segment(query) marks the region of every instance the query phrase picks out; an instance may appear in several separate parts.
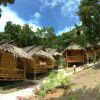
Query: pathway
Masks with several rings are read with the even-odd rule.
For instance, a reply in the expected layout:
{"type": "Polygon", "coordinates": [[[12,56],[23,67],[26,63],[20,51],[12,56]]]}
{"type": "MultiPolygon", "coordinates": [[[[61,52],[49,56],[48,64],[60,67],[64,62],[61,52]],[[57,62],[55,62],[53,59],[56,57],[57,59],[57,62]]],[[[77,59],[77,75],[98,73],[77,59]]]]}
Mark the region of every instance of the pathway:
{"type": "MultiPolygon", "coordinates": [[[[46,80],[43,81],[36,85],[29,87],[29,88],[18,91],[10,93],[4,94],[0,94],[0,100],[20,100],[22,99],[17,99],[19,95],[19,98],[22,97],[28,98],[27,99],[33,95],[34,96],[35,96],[35,92],[37,92],[41,87],[41,83],[43,85],[44,84],[46,80]]],[[[78,72],[84,69],[85,68],[93,66],[93,63],[89,64],[87,64],[83,66],[81,66],[77,68],[76,67],[76,72],[78,72]],[[85,66],[87,67],[84,67],[85,66]]],[[[67,73],[67,76],[69,76],[73,75],[74,71],[67,73]]],[[[97,62],[96,64],[98,64],[97,62]]]]}

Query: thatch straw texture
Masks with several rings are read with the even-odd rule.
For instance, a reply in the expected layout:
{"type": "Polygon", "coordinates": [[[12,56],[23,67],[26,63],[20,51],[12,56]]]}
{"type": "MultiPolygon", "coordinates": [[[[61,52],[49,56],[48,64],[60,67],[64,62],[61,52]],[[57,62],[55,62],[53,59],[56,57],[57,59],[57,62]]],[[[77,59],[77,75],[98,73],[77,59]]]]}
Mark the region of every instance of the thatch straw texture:
{"type": "Polygon", "coordinates": [[[50,54],[51,56],[55,57],[60,56],[58,57],[62,56],[62,54],[58,52],[57,51],[56,49],[48,48],[46,48],[46,52],[50,54]]]}
{"type": "Polygon", "coordinates": [[[3,68],[1,67],[6,68],[16,69],[17,64],[16,60],[13,55],[12,55],[8,53],[3,53],[1,56],[0,64],[0,68],[3,68]]]}
{"type": "Polygon", "coordinates": [[[71,43],[68,47],[63,50],[62,53],[63,55],[66,51],[67,50],[83,50],[85,48],[79,47],[81,46],[74,43],[71,43]]]}
{"type": "Polygon", "coordinates": [[[56,61],[55,60],[50,54],[45,52],[46,51],[41,50],[35,53],[33,53],[33,56],[38,56],[44,59],[51,59],[52,61],[56,61]]]}
{"type": "Polygon", "coordinates": [[[76,44],[72,44],[70,45],[65,49],[70,50],[80,50],[84,48],[80,47],[81,46],[76,44]]]}
{"type": "Polygon", "coordinates": [[[27,54],[27,53],[22,50],[22,49],[9,44],[2,44],[4,45],[0,45],[0,52],[5,52],[10,53],[16,57],[20,57],[30,59],[32,58],[28,55],[27,54]]]}
{"type": "Polygon", "coordinates": [[[56,60],[51,56],[53,55],[48,54],[50,53],[45,52],[45,50],[43,46],[37,46],[33,45],[35,46],[31,46],[23,48],[24,51],[28,53],[28,55],[33,56],[37,57],[35,56],[43,58],[43,59],[47,59],[56,60]]]}

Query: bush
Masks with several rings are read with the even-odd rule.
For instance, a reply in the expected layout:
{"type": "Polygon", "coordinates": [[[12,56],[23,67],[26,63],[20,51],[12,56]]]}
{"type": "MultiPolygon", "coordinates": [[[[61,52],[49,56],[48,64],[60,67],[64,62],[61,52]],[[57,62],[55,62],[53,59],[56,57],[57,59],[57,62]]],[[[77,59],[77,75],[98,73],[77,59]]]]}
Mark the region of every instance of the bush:
{"type": "Polygon", "coordinates": [[[48,77],[48,79],[44,85],[42,89],[38,94],[38,95],[43,96],[49,91],[53,90],[57,87],[69,87],[70,86],[70,82],[67,76],[66,77],[66,72],[64,70],[60,70],[57,74],[55,72],[51,72],[48,77]]]}

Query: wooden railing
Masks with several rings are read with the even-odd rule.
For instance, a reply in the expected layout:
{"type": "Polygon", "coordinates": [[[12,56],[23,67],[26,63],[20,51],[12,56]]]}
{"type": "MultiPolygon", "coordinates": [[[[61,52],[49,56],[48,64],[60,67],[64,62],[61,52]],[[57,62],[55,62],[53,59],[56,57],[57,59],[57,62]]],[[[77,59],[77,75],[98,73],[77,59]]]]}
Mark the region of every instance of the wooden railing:
{"type": "Polygon", "coordinates": [[[24,80],[24,71],[20,69],[12,69],[4,68],[0,68],[0,81],[13,81],[20,80],[24,80]]]}
{"type": "Polygon", "coordinates": [[[47,72],[47,66],[45,65],[40,64],[36,64],[34,65],[30,68],[28,69],[28,73],[33,73],[31,74],[38,73],[42,73],[47,72]]]}
{"type": "Polygon", "coordinates": [[[74,62],[84,62],[84,56],[78,55],[80,56],[67,56],[66,60],[68,61],[66,62],[71,62],[69,63],[74,62]]]}

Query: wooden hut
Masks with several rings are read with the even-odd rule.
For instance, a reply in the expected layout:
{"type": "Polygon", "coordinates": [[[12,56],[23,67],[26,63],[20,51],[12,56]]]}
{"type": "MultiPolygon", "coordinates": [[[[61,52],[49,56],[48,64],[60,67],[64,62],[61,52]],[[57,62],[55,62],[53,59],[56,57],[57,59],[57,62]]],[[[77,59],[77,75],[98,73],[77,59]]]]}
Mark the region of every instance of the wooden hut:
{"type": "Polygon", "coordinates": [[[20,48],[18,48],[12,45],[8,44],[2,44],[4,45],[0,45],[0,81],[11,81],[24,80],[25,78],[25,71],[26,65],[25,63],[26,59],[32,59],[26,54],[28,53],[26,53],[20,48]]]}
{"type": "Polygon", "coordinates": [[[42,73],[47,72],[47,60],[51,60],[53,63],[55,60],[52,56],[45,52],[45,48],[42,46],[37,46],[33,45],[35,46],[31,46],[23,48],[24,51],[28,53],[28,55],[32,57],[34,59],[32,60],[34,61],[30,62],[30,66],[28,68],[28,73],[31,73],[35,75],[35,79],[36,77],[36,73],[42,73]]]}
{"type": "MultiPolygon", "coordinates": [[[[57,52],[57,50],[55,49],[50,48],[46,48],[46,52],[48,53],[55,58],[56,62],[57,62],[62,55],[61,53],[57,52]]],[[[58,67],[57,63],[53,64],[51,63],[53,62],[49,61],[47,63],[48,68],[51,68],[58,67]]]]}
{"type": "Polygon", "coordinates": [[[64,53],[66,57],[66,61],[67,67],[69,63],[84,63],[85,61],[85,53],[84,49],[79,46],[79,45],[73,43],[67,47],[63,52],[63,55],[64,53]]]}

